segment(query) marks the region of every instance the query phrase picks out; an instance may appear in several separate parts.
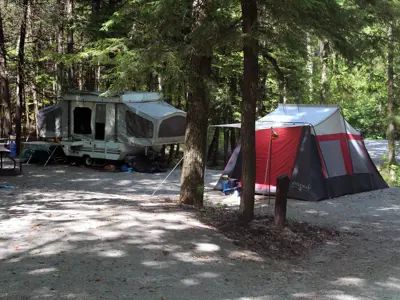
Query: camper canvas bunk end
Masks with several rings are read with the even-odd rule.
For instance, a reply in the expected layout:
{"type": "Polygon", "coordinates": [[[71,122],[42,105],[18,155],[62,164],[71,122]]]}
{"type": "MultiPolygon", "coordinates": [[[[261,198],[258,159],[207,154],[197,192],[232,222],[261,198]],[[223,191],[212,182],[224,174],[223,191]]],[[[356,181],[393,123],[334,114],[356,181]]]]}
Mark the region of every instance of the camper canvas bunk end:
{"type": "Polygon", "coordinates": [[[162,94],[150,92],[129,92],[103,97],[100,93],[88,92],[66,93],[57,104],[41,109],[37,118],[40,138],[60,138],[65,154],[70,157],[82,157],[87,165],[92,164],[93,159],[124,160],[127,155],[147,154],[148,151],[159,152],[163,145],[183,143],[186,125],[186,113],[170,105],[162,100],[162,94]]]}

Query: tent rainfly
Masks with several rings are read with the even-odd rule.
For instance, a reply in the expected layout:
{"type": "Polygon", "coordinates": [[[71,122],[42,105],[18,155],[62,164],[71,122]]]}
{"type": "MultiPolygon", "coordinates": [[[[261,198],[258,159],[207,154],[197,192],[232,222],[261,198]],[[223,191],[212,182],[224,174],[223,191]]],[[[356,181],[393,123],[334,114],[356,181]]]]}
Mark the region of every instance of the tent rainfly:
{"type": "MultiPolygon", "coordinates": [[[[291,180],[288,197],[308,201],[316,201],[361,192],[387,188],[388,186],[381,176],[366,150],[361,133],[352,127],[344,118],[341,112],[340,106],[280,105],[277,109],[256,122],[256,194],[266,194],[276,192],[276,178],[282,174],[287,174],[291,180]]],[[[233,153],[223,172],[231,178],[241,179],[241,151],[239,145],[233,153]]],[[[222,175],[214,189],[222,190],[222,175]]],[[[230,124],[226,125],[216,125],[222,127],[233,127],[240,128],[240,124],[230,124]]]]}

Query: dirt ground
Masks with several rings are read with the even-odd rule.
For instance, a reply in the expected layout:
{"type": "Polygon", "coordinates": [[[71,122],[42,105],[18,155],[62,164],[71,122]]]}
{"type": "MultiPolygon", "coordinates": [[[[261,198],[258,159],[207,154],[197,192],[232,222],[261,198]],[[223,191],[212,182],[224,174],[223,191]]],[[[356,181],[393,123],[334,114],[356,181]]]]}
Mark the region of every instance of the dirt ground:
{"type": "MultiPolygon", "coordinates": [[[[356,300],[400,299],[400,189],[390,189],[313,203],[298,201],[289,201],[288,214],[290,219],[306,221],[313,225],[329,226],[351,234],[344,234],[335,242],[318,247],[299,260],[284,261],[258,255],[244,250],[215,230],[201,223],[193,211],[177,209],[162,199],[178,197],[180,171],[176,170],[161,187],[154,198],[150,196],[167,174],[112,173],[94,171],[83,167],[61,166],[46,167],[31,165],[25,167],[23,177],[0,177],[0,184],[14,185],[15,189],[0,189],[0,299],[74,299],[203,300],[207,299],[224,300],[305,299],[356,300]]],[[[206,198],[209,205],[225,204],[237,209],[238,199],[208,190],[206,198]]],[[[257,199],[257,212],[268,213],[273,209],[273,201],[257,199]]],[[[207,170],[207,190],[217,180],[219,172],[207,170]]]]}

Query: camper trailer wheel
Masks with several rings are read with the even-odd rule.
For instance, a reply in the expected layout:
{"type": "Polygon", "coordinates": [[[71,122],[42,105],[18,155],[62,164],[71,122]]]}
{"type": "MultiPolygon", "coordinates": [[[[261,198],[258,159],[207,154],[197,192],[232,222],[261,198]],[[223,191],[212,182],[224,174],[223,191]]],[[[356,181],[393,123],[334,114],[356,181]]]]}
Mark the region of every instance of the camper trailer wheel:
{"type": "Polygon", "coordinates": [[[84,164],[87,166],[91,166],[93,164],[93,160],[89,155],[85,155],[83,158],[84,164]]]}

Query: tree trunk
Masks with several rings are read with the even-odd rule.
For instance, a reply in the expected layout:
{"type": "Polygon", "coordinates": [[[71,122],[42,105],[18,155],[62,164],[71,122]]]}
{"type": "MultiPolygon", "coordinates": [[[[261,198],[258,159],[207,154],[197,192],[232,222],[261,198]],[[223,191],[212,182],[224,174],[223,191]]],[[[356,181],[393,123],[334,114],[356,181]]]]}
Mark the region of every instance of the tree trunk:
{"type": "Polygon", "coordinates": [[[212,160],[212,165],[216,165],[217,163],[217,157],[219,145],[220,128],[219,127],[215,127],[213,138],[210,144],[208,151],[208,161],[212,160]]]}
{"type": "MultiPolygon", "coordinates": [[[[73,16],[74,10],[74,1],[72,0],[67,0],[66,5],[66,10],[68,23],[67,30],[67,53],[69,54],[73,54],[74,52],[75,43],[74,38],[74,29],[73,31],[74,20],[73,16]]],[[[75,75],[75,67],[72,63],[72,65],[68,67],[68,80],[67,85],[68,89],[76,89],[76,84],[77,86],[75,75]]]]}
{"type": "Polygon", "coordinates": [[[388,137],[387,135],[388,141],[388,163],[391,165],[396,163],[395,148],[396,148],[395,141],[395,108],[394,85],[394,55],[393,32],[393,22],[390,22],[388,30],[388,137]]]}
{"type": "MultiPolygon", "coordinates": [[[[85,90],[89,91],[93,91],[96,90],[97,74],[97,66],[93,65],[89,60],[89,63],[86,68],[85,73],[85,78],[84,82],[85,90]]],[[[91,17],[92,21],[94,24],[98,23],[101,6],[101,1],[99,0],[92,0],[92,13],[91,17]]]]}
{"type": "Polygon", "coordinates": [[[9,80],[7,68],[7,52],[5,44],[5,40],[2,15],[1,6],[0,7],[0,105],[4,113],[0,116],[2,120],[1,119],[2,128],[0,128],[0,136],[3,134],[7,134],[12,131],[11,118],[11,102],[9,86],[9,80]]]}
{"type": "Polygon", "coordinates": [[[230,131],[230,136],[231,152],[233,153],[236,147],[236,139],[235,128],[231,128],[230,131]]]}
{"type": "Polygon", "coordinates": [[[243,161],[242,162],[242,192],[240,204],[240,217],[242,221],[249,222],[253,220],[254,216],[255,175],[256,163],[255,140],[255,131],[256,109],[259,85],[259,78],[258,74],[259,70],[258,59],[258,41],[254,35],[258,17],[257,4],[257,0],[241,0],[242,16],[242,28],[244,35],[243,43],[244,63],[243,86],[242,116],[241,125],[241,148],[243,161]]]}
{"type": "MultiPolygon", "coordinates": [[[[39,111],[38,98],[38,86],[36,81],[36,77],[41,69],[43,67],[41,62],[39,62],[39,58],[41,57],[41,53],[42,49],[39,39],[36,39],[35,42],[34,54],[33,55],[35,61],[36,59],[36,64],[34,73],[35,77],[33,80],[32,96],[33,106],[34,104],[35,124],[36,138],[39,138],[39,132],[37,120],[37,116],[39,111]]],[[[39,36],[42,34],[42,26],[40,23],[38,30],[36,34],[39,36]]]]}
{"type": "Polygon", "coordinates": [[[309,100],[311,104],[313,101],[313,59],[314,55],[313,54],[311,42],[311,38],[309,33],[307,33],[306,38],[307,59],[307,69],[309,78],[308,79],[309,100]]]}
{"type": "MultiPolygon", "coordinates": [[[[228,161],[228,157],[229,141],[229,130],[228,128],[224,128],[224,165],[226,165],[228,161]]],[[[225,123],[225,124],[229,122],[227,121],[223,122],[225,123]]],[[[225,120],[227,120],[226,118],[225,120]]]]}
{"type": "Polygon", "coordinates": [[[329,45],[329,41],[325,41],[321,43],[321,47],[320,51],[322,60],[321,75],[321,83],[320,102],[321,104],[326,103],[327,91],[327,67],[328,61],[329,45]]]}
{"type": "Polygon", "coordinates": [[[37,90],[36,91],[37,87],[35,80],[34,80],[33,84],[32,95],[32,99],[34,107],[34,111],[35,117],[34,116],[35,124],[34,122],[35,128],[36,138],[40,137],[39,136],[39,132],[38,127],[37,118],[39,111],[38,105],[37,90]]]}
{"type": "Polygon", "coordinates": [[[25,110],[25,131],[29,136],[31,124],[30,123],[30,104],[29,97],[26,95],[30,93],[29,87],[29,85],[27,89],[26,87],[27,92],[26,90],[26,94],[24,90],[24,101],[23,99],[25,110]]]}
{"type": "Polygon", "coordinates": [[[271,63],[275,70],[277,75],[279,91],[280,93],[280,98],[279,103],[284,104],[285,104],[287,100],[286,93],[287,88],[286,85],[286,80],[285,76],[280,67],[278,64],[277,60],[267,52],[264,50],[265,51],[263,54],[264,58],[268,60],[271,63]]]}
{"type": "Polygon", "coordinates": [[[171,144],[170,146],[168,159],[167,162],[168,166],[172,161],[175,150],[175,144],[171,144]]]}
{"type": "Polygon", "coordinates": [[[184,163],[182,173],[182,180],[180,198],[181,202],[186,204],[193,205],[199,208],[203,207],[204,189],[204,180],[205,160],[208,118],[209,98],[208,92],[209,88],[207,82],[211,76],[211,57],[195,54],[194,53],[191,60],[192,70],[192,74],[190,79],[190,95],[188,103],[187,119],[187,123],[185,139],[185,144],[184,163]]]}
{"type": "MultiPolygon", "coordinates": [[[[24,95],[25,113],[25,130],[28,135],[28,137],[31,131],[30,112],[30,99],[29,95],[31,94],[32,90],[32,85],[27,86],[27,91],[24,91],[24,95]]],[[[33,34],[33,29],[31,20],[32,16],[32,9],[31,5],[28,5],[27,10],[27,21],[26,28],[27,26],[26,41],[28,42],[28,46],[31,41],[33,34]]]]}
{"type": "Polygon", "coordinates": [[[97,17],[100,11],[101,6],[100,8],[100,0],[92,0],[92,16],[97,17]]]}
{"type": "MultiPolygon", "coordinates": [[[[61,63],[57,62],[55,66],[56,76],[56,94],[55,96],[57,100],[60,96],[61,96],[64,84],[64,68],[63,63],[61,63]]],[[[63,47],[63,33],[64,29],[62,24],[58,30],[57,37],[57,51],[59,55],[60,55],[64,54],[63,47]]]]}
{"type": "Polygon", "coordinates": [[[23,0],[23,14],[21,20],[19,40],[18,53],[17,81],[17,93],[16,91],[17,96],[16,115],[16,138],[17,154],[19,154],[21,149],[21,135],[22,113],[22,109],[24,105],[24,71],[25,47],[26,29],[28,8],[29,4],[29,0],[23,0]]]}
{"type": "Polygon", "coordinates": [[[264,103],[264,102],[267,98],[267,88],[268,72],[267,68],[262,68],[264,69],[260,70],[260,91],[257,108],[257,116],[260,117],[264,117],[266,109],[264,103]]]}

